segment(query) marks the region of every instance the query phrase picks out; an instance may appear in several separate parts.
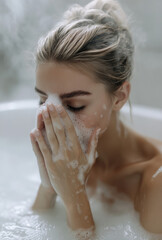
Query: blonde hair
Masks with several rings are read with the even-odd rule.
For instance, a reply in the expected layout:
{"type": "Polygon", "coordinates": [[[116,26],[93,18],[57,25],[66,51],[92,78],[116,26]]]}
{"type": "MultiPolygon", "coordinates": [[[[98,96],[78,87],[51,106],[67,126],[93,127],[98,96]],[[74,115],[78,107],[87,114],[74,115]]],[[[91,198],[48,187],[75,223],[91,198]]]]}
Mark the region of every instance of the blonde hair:
{"type": "Polygon", "coordinates": [[[62,63],[68,64],[81,70],[93,73],[95,77],[94,80],[104,83],[107,89],[110,93],[114,93],[122,84],[125,81],[130,79],[132,73],[133,57],[134,49],[130,32],[128,28],[128,21],[124,12],[117,1],[113,0],[92,0],[90,3],[83,7],[77,4],[72,4],[63,16],[63,20],[56,24],[56,26],[45,36],[40,39],[38,43],[36,55],[36,61],[37,65],[51,61],[56,61],[62,63]]]}

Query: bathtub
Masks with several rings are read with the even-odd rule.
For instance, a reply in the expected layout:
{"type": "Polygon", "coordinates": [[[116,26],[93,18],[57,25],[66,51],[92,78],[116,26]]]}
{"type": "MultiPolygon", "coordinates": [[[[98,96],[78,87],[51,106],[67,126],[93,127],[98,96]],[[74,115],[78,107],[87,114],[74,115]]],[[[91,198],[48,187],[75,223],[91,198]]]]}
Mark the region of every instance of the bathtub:
{"type": "MultiPolygon", "coordinates": [[[[72,239],[72,233],[68,228],[66,222],[66,216],[61,198],[57,198],[55,207],[46,211],[42,211],[38,213],[31,211],[30,207],[36,195],[37,190],[40,183],[39,174],[36,161],[30,142],[29,133],[35,124],[35,115],[38,104],[37,100],[27,100],[25,101],[19,101],[4,103],[0,103],[0,163],[1,161],[0,175],[0,239],[13,240],[20,239],[27,240],[65,240],[72,239]]],[[[105,206],[96,199],[92,198],[90,202],[91,207],[96,224],[98,237],[96,240],[128,240],[132,240],[136,239],[141,240],[162,240],[162,235],[149,234],[140,226],[138,213],[134,211],[132,204],[125,196],[120,195],[114,206],[105,206]]],[[[132,105],[133,122],[129,114],[129,106],[125,105],[121,110],[120,117],[124,123],[141,134],[150,137],[162,140],[162,110],[149,108],[144,106],[132,105]]]]}

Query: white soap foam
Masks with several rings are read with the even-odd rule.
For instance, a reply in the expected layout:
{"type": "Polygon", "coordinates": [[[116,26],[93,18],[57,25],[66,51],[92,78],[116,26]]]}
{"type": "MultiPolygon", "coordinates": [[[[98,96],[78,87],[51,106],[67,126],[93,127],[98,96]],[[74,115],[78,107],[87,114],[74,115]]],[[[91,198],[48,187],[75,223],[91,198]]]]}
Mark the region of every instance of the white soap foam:
{"type": "Polygon", "coordinates": [[[79,180],[81,184],[84,184],[85,180],[85,176],[84,178],[85,174],[85,172],[88,168],[88,164],[83,165],[79,166],[78,180],[79,180]]]}
{"type": "MultiPolygon", "coordinates": [[[[84,153],[86,152],[88,143],[93,130],[93,128],[86,128],[83,124],[81,120],[72,112],[70,110],[66,109],[67,112],[70,118],[73,123],[76,133],[76,134],[81,145],[81,147],[84,153]]],[[[54,105],[58,105],[58,104],[62,105],[62,103],[58,95],[59,94],[49,94],[49,95],[45,103],[45,106],[48,103],[53,103],[54,105]]],[[[72,144],[68,138],[68,136],[66,136],[67,145],[68,145],[69,149],[72,147],[72,144]]],[[[66,135],[66,131],[65,128],[64,123],[61,118],[60,119],[65,131],[65,135],[66,135]]],[[[43,108],[43,106],[41,106],[37,111],[37,115],[43,108]]],[[[48,141],[47,139],[46,137],[46,141],[48,141]]]]}
{"type": "Polygon", "coordinates": [[[76,194],[78,194],[84,191],[82,190],[84,189],[79,189],[81,190],[76,191],[76,194]]]}
{"type": "Polygon", "coordinates": [[[57,155],[52,154],[52,158],[53,162],[56,162],[62,160],[63,161],[64,160],[64,156],[60,150],[57,155]]]}
{"type": "Polygon", "coordinates": [[[157,177],[161,172],[162,174],[162,166],[161,166],[152,177],[153,178],[157,177]]]}
{"type": "Polygon", "coordinates": [[[106,110],[107,109],[106,104],[103,104],[103,109],[106,110]]]}
{"type": "Polygon", "coordinates": [[[96,157],[97,159],[99,155],[97,151],[96,152],[96,157]]]}
{"type": "Polygon", "coordinates": [[[75,235],[77,240],[93,240],[94,239],[93,234],[93,227],[90,228],[85,230],[86,229],[80,229],[76,231],[75,230],[75,235]]]}
{"type": "MultiPolygon", "coordinates": [[[[33,153],[30,141],[26,138],[15,141],[9,139],[0,138],[1,154],[3,160],[1,165],[0,172],[1,179],[0,184],[0,200],[0,239],[13,240],[48,240],[58,239],[61,240],[76,240],[67,225],[64,205],[61,199],[57,196],[55,207],[46,211],[37,212],[32,212],[30,208],[35,198],[40,182],[39,172],[37,166],[37,162],[33,153]],[[8,151],[8,146],[10,146],[10,151],[8,151]]],[[[125,197],[112,191],[99,183],[98,188],[95,195],[89,200],[96,227],[96,238],[91,239],[96,240],[162,240],[162,234],[152,234],[144,230],[140,224],[138,213],[135,211],[131,201],[125,197]],[[105,197],[114,198],[114,203],[101,202],[99,198],[100,194],[105,194],[105,197]]]]}
{"type": "Polygon", "coordinates": [[[77,160],[73,160],[69,162],[68,165],[70,165],[73,169],[77,168],[79,163],[78,162],[77,160]]]}
{"type": "Polygon", "coordinates": [[[82,212],[80,204],[77,203],[77,210],[79,214],[82,214],[82,212]]]}
{"type": "MultiPolygon", "coordinates": [[[[80,119],[74,113],[67,109],[66,110],[73,124],[79,141],[83,152],[84,153],[86,154],[87,148],[91,134],[92,134],[93,128],[86,128],[80,119]]],[[[79,171],[78,176],[78,180],[82,183],[80,184],[84,184],[85,178],[85,172],[88,168],[89,165],[88,164],[92,164],[93,162],[93,156],[91,153],[90,158],[87,154],[87,160],[88,160],[87,164],[82,165],[80,165],[78,169],[79,171]]],[[[55,105],[62,105],[61,101],[58,95],[59,94],[49,94],[49,95],[44,105],[47,105],[47,103],[52,103],[55,105]]],[[[70,150],[73,144],[68,138],[68,136],[66,133],[66,129],[63,120],[60,118],[62,125],[64,128],[66,140],[67,145],[70,150]]],[[[56,155],[52,154],[52,158],[54,162],[55,162],[62,159],[63,160],[64,159],[63,155],[59,152],[58,155],[54,156],[56,155]]],[[[47,144],[49,147],[50,149],[50,144],[49,144],[45,129],[43,129],[42,132],[43,135],[47,144]]],[[[72,160],[71,165],[74,168],[78,166],[77,160],[72,160]]],[[[44,107],[45,106],[41,106],[39,110],[36,112],[39,113],[44,107]]],[[[94,155],[98,157],[98,153],[95,154],[97,155],[94,155]]],[[[97,138],[99,133],[98,131],[97,138]]]]}

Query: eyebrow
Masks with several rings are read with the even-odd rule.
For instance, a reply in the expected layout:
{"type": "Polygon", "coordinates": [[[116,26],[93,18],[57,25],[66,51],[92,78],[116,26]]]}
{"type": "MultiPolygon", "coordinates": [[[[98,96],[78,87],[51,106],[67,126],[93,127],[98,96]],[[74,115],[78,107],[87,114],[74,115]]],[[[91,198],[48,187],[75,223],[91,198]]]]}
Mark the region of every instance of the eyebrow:
{"type": "MultiPolygon", "coordinates": [[[[80,90],[76,90],[78,91],[75,91],[68,93],[61,94],[60,97],[61,99],[70,98],[83,95],[91,95],[92,93],[86,91],[80,90]]],[[[35,86],[35,91],[43,95],[47,96],[47,94],[42,91],[36,87],[35,86]]]]}

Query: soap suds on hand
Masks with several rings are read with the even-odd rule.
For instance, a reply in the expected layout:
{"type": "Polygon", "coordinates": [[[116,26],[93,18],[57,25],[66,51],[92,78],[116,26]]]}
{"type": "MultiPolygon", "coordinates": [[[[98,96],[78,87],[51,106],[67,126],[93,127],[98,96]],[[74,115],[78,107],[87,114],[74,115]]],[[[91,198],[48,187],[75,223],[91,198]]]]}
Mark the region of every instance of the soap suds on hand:
{"type": "MultiPolygon", "coordinates": [[[[86,153],[87,148],[90,137],[94,129],[92,128],[86,128],[82,122],[74,113],[67,109],[66,110],[70,118],[73,123],[76,133],[77,136],[81,146],[83,152],[86,153]]],[[[49,96],[45,102],[44,105],[47,105],[47,103],[53,103],[54,105],[58,105],[58,104],[62,105],[62,103],[58,95],[59,94],[49,94],[49,96]]],[[[72,144],[68,138],[64,124],[63,120],[60,117],[60,119],[65,131],[67,145],[70,150],[72,146],[72,144]]],[[[37,114],[43,109],[43,106],[42,106],[38,109],[37,114]]],[[[47,136],[46,138],[46,142],[48,142],[47,136]]],[[[45,133],[43,133],[44,135],[45,137],[45,133]]],[[[48,145],[49,147],[49,144],[48,145]]]]}

